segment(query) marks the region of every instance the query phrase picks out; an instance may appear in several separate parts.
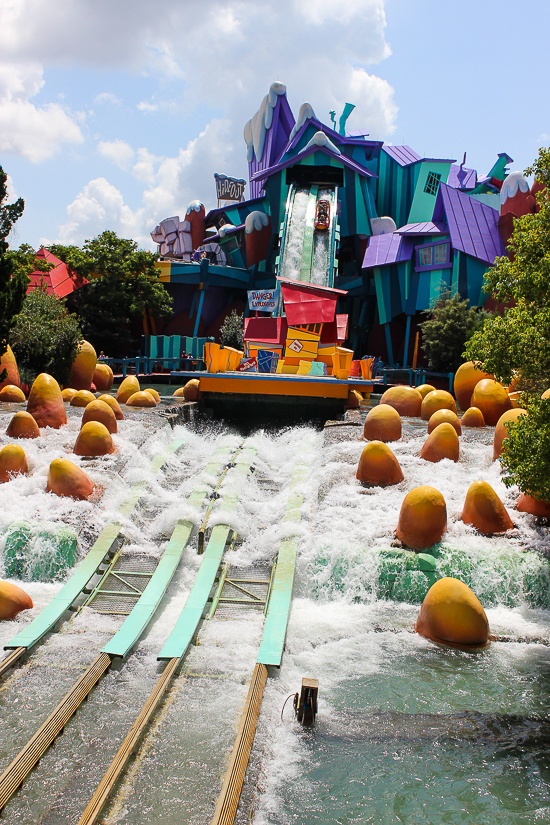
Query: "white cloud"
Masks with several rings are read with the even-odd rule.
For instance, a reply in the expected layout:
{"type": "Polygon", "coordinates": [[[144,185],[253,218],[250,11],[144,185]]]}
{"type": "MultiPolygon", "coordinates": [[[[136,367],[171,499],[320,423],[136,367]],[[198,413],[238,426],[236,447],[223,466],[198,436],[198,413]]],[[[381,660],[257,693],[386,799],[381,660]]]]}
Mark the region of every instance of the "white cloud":
{"type": "Polygon", "coordinates": [[[94,103],[99,104],[112,104],[117,106],[121,104],[121,99],[114,94],[110,92],[103,92],[95,96],[94,103]]]}
{"type": "Polygon", "coordinates": [[[126,168],[134,157],[134,150],[128,143],[119,139],[112,141],[99,141],[97,148],[98,153],[112,162],[120,168],[126,168]]]}

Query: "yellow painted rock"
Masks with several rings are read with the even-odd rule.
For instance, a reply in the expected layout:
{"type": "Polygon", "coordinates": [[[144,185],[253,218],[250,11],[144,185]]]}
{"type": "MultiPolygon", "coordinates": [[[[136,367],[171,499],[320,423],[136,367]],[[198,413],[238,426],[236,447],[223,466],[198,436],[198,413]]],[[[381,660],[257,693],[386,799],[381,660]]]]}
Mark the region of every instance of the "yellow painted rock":
{"type": "Polygon", "coordinates": [[[485,421],[482,412],[476,407],[469,407],[462,416],[460,420],[461,426],[472,428],[479,428],[485,426],[485,421]]]}
{"type": "Polygon", "coordinates": [[[83,424],[74,447],[74,453],[78,455],[89,457],[95,457],[113,453],[115,449],[111,436],[105,425],[97,421],[90,421],[83,424]]]}
{"type": "Polygon", "coordinates": [[[483,481],[476,481],[471,484],[468,490],[461,518],[464,523],[471,524],[482,533],[486,535],[504,532],[514,526],[499,497],[490,485],[483,481]]]}
{"type": "Polygon", "coordinates": [[[472,648],[486,646],[489,642],[489,627],[486,615],[480,602],[470,588],[458,579],[447,577],[435,582],[427,593],[420,610],[416,624],[416,631],[421,635],[435,642],[461,647],[472,648]]]}
{"type": "Polygon", "coordinates": [[[0,581],[0,620],[7,620],[12,619],[21,611],[33,608],[33,602],[29,595],[19,587],[9,582],[4,581],[0,581]]]}
{"type": "Polygon", "coordinates": [[[481,370],[476,368],[473,362],[469,361],[462,364],[458,369],[455,375],[453,388],[459,406],[461,410],[467,410],[471,403],[471,398],[475,387],[478,382],[483,379],[493,379],[493,376],[481,370]]]}
{"type": "Polygon", "coordinates": [[[62,397],[65,403],[66,402],[70,402],[74,396],[77,392],[78,391],[72,388],[66,388],[62,390],[62,397]]]}
{"type": "Polygon", "coordinates": [[[67,423],[67,418],[62,395],[58,382],[51,376],[43,372],[35,379],[30,392],[27,404],[27,410],[35,419],[39,427],[51,427],[57,429],[67,423]]]}
{"type": "Polygon", "coordinates": [[[153,396],[149,393],[145,391],[139,391],[130,396],[126,402],[125,401],[126,406],[135,407],[145,408],[156,407],[156,402],[153,396]]]}
{"type": "Polygon", "coordinates": [[[550,398],[550,388],[549,388],[541,395],[542,399],[546,399],[550,398]]]}
{"type": "Polygon", "coordinates": [[[157,403],[158,404],[160,403],[161,399],[159,393],[153,388],[146,388],[145,391],[151,394],[157,403]]]}
{"type": "Polygon", "coordinates": [[[486,425],[495,426],[502,414],[511,409],[512,405],[505,388],[499,383],[491,379],[482,379],[475,386],[472,396],[471,405],[479,408],[483,414],[486,425]]]}
{"type": "Polygon", "coordinates": [[[456,414],[457,410],[455,401],[452,395],[448,392],[444,390],[433,390],[424,397],[421,408],[421,419],[428,421],[435,412],[439,410],[446,409],[450,410],[456,414]]]}
{"type": "Polygon", "coordinates": [[[434,386],[427,384],[423,384],[416,388],[423,398],[430,392],[435,391],[436,388],[434,386]]]}
{"type": "Polygon", "coordinates": [[[457,435],[461,435],[461,426],[457,414],[449,409],[439,409],[430,418],[428,422],[428,435],[440,424],[445,423],[449,423],[455,428],[457,435]]]}
{"type": "Polygon", "coordinates": [[[346,406],[349,409],[354,409],[359,408],[360,404],[364,397],[356,390],[353,389],[349,391],[346,406]]]}
{"type": "Polygon", "coordinates": [[[0,391],[0,402],[4,402],[17,403],[25,402],[26,398],[22,390],[18,386],[10,384],[6,384],[0,391]]]}
{"type": "Polygon", "coordinates": [[[183,393],[184,387],[178,387],[174,392],[172,397],[183,397],[183,393]]]}
{"type": "Polygon", "coordinates": [[[396,386],[387,390],[383,395],[380,403],[392,406],[401,416],[414,417],[419,417],[422,403],[422,396],[416,388],[404,386],[396,386]]]}
{"type": "Polygon", "coordinates": [[[104,394],[99,396],[97,400],[103,401],[109,405],[115,414],[116,421],[124,420],[124,416],[119,403],[112,395],[104,394]]]}
{"type": "Polygon", "coordinates": [[[8,385],[14,385],[20,388],[21,384],[18,368],[14,354],[9,344],[6,351],[2,356],[0,360],[0,374],[5,368],[7,371],[7,376],[0,384],[0,389],[8,385]]]}
{"type": "Polygon", "coordinates": [[[115,413],[109,404],[102,400],[96,399],[89,404],[84,411],[82,419],[82,426],[89,421],[97,421],[103,424],[111,434],[118,432],[117,423],[115,413]]]}
{"type": "Polygon", "coordinates": [[[190,379],[182,389],[182,394],[184,399],[188,401],[195,401],[198,399],[200,383],[200,379],[190,379]]]}
{"type": "Polygon", "coordinates": [[[363,437],[368,440],[377,440],[385,442],[399,440],[401,437],[401,432],[402,428],[400,415],[395,408],[387,404],[380,404],[370,410],[365,419],[363,437]]]}
{"type": "Polygon", "coordinates": [[[102,392],[109,390],[112,386],[114,378],[112,370],[110,366],[99,361],[96,365],[93,375],[93,382],[97,391],[102,392]]]}
{"type": "Polygon", "coordinates": [[[95,400],[95,395],[91,391],[85,390],[78,390],[72,397],[70,401],[70,406],[84,408],[82,407],[87,407],[88,404],[95,400]]]}
{"type": "Polygon", "coordinates": [[[527,494],[521,494],[516,504],[516,509],[521,512],[526,512],[540,518],[550,518],[550,503],[548,502],[537,499],[527,494]]]}
{"type": "Polygon", "coordinates": [[[28,463],[23,448],[18,445],[11,444],[4,447],[0,452],[0,483],[7,482],[16,475],[24,474],[28,474],[28,463]]]}
{"type": "Polygon", "coordinates": [[[20,411],[15,414],[7,428],[6,433],[10,438],[35,438],[40,436],[40,433],[38,425],[36,421],[30,413],[24,411],[20,411]]]}
{"type": "Polygon", "coordinates": [[[130,375],[123,380],[116,393],[116,400],[121,404],[125,403],[131,395],[140,391],[140,387],[139,382],[136,376],[130,375]]]}
{"type": "Polygon", "coordinates": [[[363,449],[359,462],[356,477],[362,483],[379,486],[387,486],[397,484],[403,480],[404,476],[398,461],[389,447],[381,441],[370,441],[363,449]]]}
{"type": "Polygon", "coordinates": [[[75,499],[82,500],[88,499],[93,492],[94,486],[86,473],[73,463],[65,459],[55,459],[50,466],[47,481],[47,491],[55,494],[61,496],[71,497],[75,499]]]}
{"type": "Polygon", "coordinates": [[[457,433],[454,427],[448,423],[442,423],[437,426],[427,438],[421,450],[420,455],[422,459],[436,463],[446,458],[456,462],[459,458],[459,442],[457,433]]]}
{"type": "Polygon", "coordinates": [[[515,421],[522,415],[528,415],[527,411],[518,408],[509,410],[502,414],[498,421],[495,429],[493,447],[493,461],[499,458],[503,451],[503,443],[504,439],[508,438],[509,434],[505,426],[506,423],[515,421]]]}
{"type": "Polygon", "coordinates": [[[79,350],[73,363],[69,382],[70,386],[78,390],[90,390],[93,379],[97,361],[96,351],[92,345],[86,341],[82,341],[79,350]]]}
{"type": "Polygon", "coordinates": [[[401,507],[396,533],[397,538],[408,547],[417,551],[421,551],[440,541],[446,530],[447,520],[446,504],[442,494],[434,488],[429,486],[421,486],[413,489],[406,496],[401,507]]]}

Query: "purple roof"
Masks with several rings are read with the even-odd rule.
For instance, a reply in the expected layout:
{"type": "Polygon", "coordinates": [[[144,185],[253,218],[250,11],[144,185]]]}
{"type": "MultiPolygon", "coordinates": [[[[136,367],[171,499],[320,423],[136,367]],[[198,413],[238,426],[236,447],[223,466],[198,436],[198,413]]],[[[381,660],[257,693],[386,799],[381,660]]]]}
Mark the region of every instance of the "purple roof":
{"type": "Polygon", "coordinates": [[[497,256],[501,256],[505,254],[504,246],[498,230],[498,211],[464,193],[445,184],[441,183],[439,189],[434,214],[434,221],[438,221],[445,217],[449,230],[453,248],[462,251],[491,265],[497,256]]]}
{"type": "Polygon", "coordinates": [[[386,233],[384,234],[370,237],[363,261],[363,268],[369,268],[398,263],[404,261],[410,260],[414,246],[414,242],[412,238],[402,236],[396,233],[386,233]]]}
{"type": "Polygon", "coordinates": [[[306,157],[315,152],[322,152],[341,163],[363,177],[375,178],[379,177],[344,154],[336,155],[323,146],[312,145],[293,156],[269,168],[260,170],[251,176],[251,183],[262,180],[288,167],[296,164],[306,157]]]}
{"type": "Polygon", "coordinates": [[[365,137],[361,137],[351,134],[345,135],[341,135],[330,127],[324,124],[314,117],[306,120],[298,131],[288,143],[281,154],[279,159],[294,148],[299,142],[303,134],[308,127],[312,125],[316,126],[318,131],[322,131],[337,145],[358,145],[364,148],[373,148],[382,147],[382,141],[365,140],[365,137]]]}
{"type": "Polygon", "coordinates": [[[477,184],[477,174],[476,170],[453,164],[450,169],[447,181],[448,185],[456,189],[473,189],[477,184]]]}
{"type": "Polygon", "coordinates": [[[408,146],[402,145],[404,146],[383,145],[383,151],[387,154],[401,166],[407,166],[421,159],[420,156],[408,146]]]}
{"type": "Polygon", "coordinates": [[[431,235],[449,232],[444,221],[433,222],[429,222],[407,224],[396,230],[397,234],[410,236],[419,235],[431,235]]]}

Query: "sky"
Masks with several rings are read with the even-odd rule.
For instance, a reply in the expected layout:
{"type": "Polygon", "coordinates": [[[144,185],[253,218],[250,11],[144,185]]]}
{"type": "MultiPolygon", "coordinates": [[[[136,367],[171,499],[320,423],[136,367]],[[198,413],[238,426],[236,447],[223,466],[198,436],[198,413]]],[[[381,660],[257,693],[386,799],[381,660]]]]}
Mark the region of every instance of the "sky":
{"type": "Polygon", "coordinates": [[[184,216],[188,202],[198,198],[209,208],[216,207],[214,172],[247,178],[243,125],[254,115],[273,81],[283,81],[295,117],[302,102],[309,102],[320,120],[330,125],[329,110],[335,109],[338,118],[346,101],[357,105],[347,123],[348,130],[366,130],[372,138],[410,146],[423,156],[461,159],[467,151],[466,165],[486,174],[501,151],[515,159],[510,169],[525,169],[550,141],[550,108],[547,81],[547,36],[550,19],[549,0],[350,0],[201,0],[114,0],[0,0],[0,164],[8,174],[10,198],[24,197],[26,207],[9,240],[12,248],[26,242],[35,248],[53,242],[79,245],[108,228],[146,248],[156,249],[149,234],[163,217],[184,216]]]}

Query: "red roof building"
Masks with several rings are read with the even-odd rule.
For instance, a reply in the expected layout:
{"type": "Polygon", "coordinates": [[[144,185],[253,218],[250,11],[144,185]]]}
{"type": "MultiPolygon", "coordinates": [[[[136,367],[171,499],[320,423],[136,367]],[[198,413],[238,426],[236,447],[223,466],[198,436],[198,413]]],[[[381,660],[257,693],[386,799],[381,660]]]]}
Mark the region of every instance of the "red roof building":
{"type": "Polygon", "coordinates": [[[88,283],[87,279],[83,278],[73,271],[64,263],[43,247],[35,254],[38,259],[44,260],[53,265],[53,268],[46,272],[35,271],[30,274],[30,282],[27,290],[27,294],[31,292],[40,285],[43,280],[48,294],[53,294],[57,298],[63,298],[71,294],[72,292],[88,283]]]}

